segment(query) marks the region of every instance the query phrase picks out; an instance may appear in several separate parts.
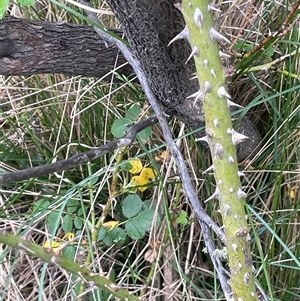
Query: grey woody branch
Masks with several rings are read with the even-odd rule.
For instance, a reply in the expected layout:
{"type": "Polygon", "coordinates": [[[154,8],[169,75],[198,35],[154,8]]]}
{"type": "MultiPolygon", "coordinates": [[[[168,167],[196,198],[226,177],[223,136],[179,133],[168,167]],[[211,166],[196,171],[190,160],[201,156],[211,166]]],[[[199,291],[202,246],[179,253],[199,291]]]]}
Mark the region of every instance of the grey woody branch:
{"type": "Polygon", "coordinates": [[[131,126],[128,130],[126,135],[122,138],[109,142],[106,144],[89,151],[75,155],[67,159],[63,160],[50,164],[43,165],[14,172],[4,173],[0,174],[0,184],[10,183],[15,182],[46,175],[65,170],[75,167],[81,164],[86,163],[93,160],[122,147],[131,145],[135,140],[138,133],[144,129],[155,124],[159,120],[154,116],[152,116],[135,124],[131,126]]]}

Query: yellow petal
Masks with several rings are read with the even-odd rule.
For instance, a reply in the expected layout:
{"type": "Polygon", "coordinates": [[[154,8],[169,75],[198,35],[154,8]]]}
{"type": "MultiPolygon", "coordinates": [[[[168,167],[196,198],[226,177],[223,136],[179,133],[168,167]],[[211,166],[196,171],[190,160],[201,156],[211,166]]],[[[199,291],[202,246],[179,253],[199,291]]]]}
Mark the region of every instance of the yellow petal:
{"type": "Polygon", "coordinates": [[[144,186],[148,184],[148,181],[144,178],[140,176],[133,176],[131,180],[131,185],[137,187],[138,190],[142,192],[146,190],[147,188],[147,186],[144,186]]]}
{"type": "Polygon", "coordinates": [[[114,220],[110,221],[105,223],[103,223],[103,227],[104,226],[110,229],[111,230],[118,226],[119,222],[120,221],[112,221],[114,220]]]}
{"type": "Polygon", "coordinates": [[[131,163],[132,168],[128,170],[133,174],[136,174],[140,172],[142,170],[143,166],[141,160],[138,158],[133,159],[129,160],[130,165],[131,163]]]}
{"type": "Polygon", "coordinates": [[[168,155],[169,157],[169,152],[166,150],[164,151],[160,154],[157,156],[155,156],[156,163],[157,162],[162,162],[167,159],[168,155]]]}
{"type": "Polygon", "coordinates": [[[74,233],[70,232],[67,232],[63,237],[62,239],[65,240],[72,241],[74,238],[74,233]]]}
{"type": "Polygon", "coordinates": [[[153,181],[154,179],[155,181],[156,176],[155,171],[151,168],[144,168],[141,173],[140,176],[146,180],[147,182],[148,183],[153,181]]]}
{"type": "Polygon", "coordinates": [[[48,248],[52,249],[59,248],[62,244],[62,242],[52,241],[52,243],[50,239],[47,239],[43,246],[45,248],[50,249],[48,248]]]}

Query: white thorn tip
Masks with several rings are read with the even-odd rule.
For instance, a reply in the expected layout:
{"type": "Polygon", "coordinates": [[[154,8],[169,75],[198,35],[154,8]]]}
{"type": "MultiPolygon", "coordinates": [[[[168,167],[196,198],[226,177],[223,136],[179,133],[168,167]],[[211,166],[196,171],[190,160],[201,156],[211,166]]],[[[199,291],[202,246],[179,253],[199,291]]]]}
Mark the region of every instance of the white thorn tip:
{"type": "Polygon", "coordinates": [[[190,80],[197,79],[198,79],[198,76],[196,72],[191,74],[192,78],[191,76],[190,80]]]}
{"type": "Polygon", "coordinates": [[[196,24],[200,29],[200,31],[203,27],[203,23],[204,19],[202,11],[198,8],[196,8],[194,14],[194,20],[196,24]]]}
{"type": "Polygon", "coordinates": [[[192,51],[190,55],[187,59],[185,63],[186,65],[190,59],[194,56],[195,56],[199,57],[200,53],[200,52],[197,46],[194,46],[192,51]]]}
{"type": "Polygon", "coordinates": [[[183,39],[187,39],[189,42],[190,44],[190,35],[189,30],[187,26],[185,26],[183,30],[171,40],[167,46],[169,46],[174,42],[177,40],[183,39]]]}
{"type": "Polygon", "coordinates": [[[220,58],[230,58],[231,56],[230,55],[225,53],[221,51],[219,51],[219,54],[220,58]]]}
{"type": "Polygon", "coordinates": [[[242,172],[238,171],[238,177],[244,176],[246,175],[242,172]]]}
{"type": "Polygon", "coordinates": [[[244,135],[239,133],[233,129],[228,128],[227,130],[227,134],[231,134],[232,136],[232,142],[234,146],[235,144],[235,146],[241,143],[247,139],[250,138],[244,135]]]}
{"type": "Polygon", "coordinates": [[[224,154],[224,148],[220,143],[216,143],[214,147],[214,154],[217,158],[222,159],[224,154]]]}
{"type": "Polygon", "coordinates": [[[220,124],[220,120],[219,119],[215,119],[214,118],[213,123],[216,129],[217,128],[218,128],[220,124]]]}
{"type": "Polygon", "coordinates": [[[214,172],[215,170],[214,165],[212,165],[204,171],[203,172],[202,174],[205,174],[211,171],[214,172]]]}
{"type": "Polygon", "coordinates": [[[194,102],[194,106],[195,104],[198,100],[203,101],[204,101],[204,96],[201,90],[198,91],[193,94],[192,94],[185,99],[195,99],[194,102]]]}
{"type": "Polygon", "coordinates": [[[229,191],[231,194],[234,193],[234,188],[230,187],[229,190],[229,191]]]}
{"type": "Polygon", "coordinates": [[[217,93],[217,94],[219,98],[223,98],[225,97],[230,99],[231,97],[227,92],[224,86],[222,86],[218,88],[217,93]]]}
{"type": "Polygon", "coordinates": [[[235,243],[234,243],[231,245],[234,252],[236,252],[238,248],[238,245],[235,243]]]}
{"type": "Polygon", "coordinates": [[[203,142],[204,142],[208,143],[208,139],[205,135],[204,137],[198,138],[194,141],[200,142],[198,141],[203,142]]]}
{"type": "Polygon", "coordinates": [[[225,204],[224,207],[224,212],[225,216],[229,216],[231,213],[231,207],[227,204],[225,204]]]}
{"type": "Polygon", "coordinates": [[[234,163],[235,162],[233,156],[229,156],[228,158],[228,162],[230,165],[234,163]]]}
{"type": "Polygon", "coordinates": [[[224,41],[230,44],[231,43],[226,37],[221,34],[215,29],[212,26],[210,29],[210,37],[212,41],[212,42],[219,41],[224,41]]]}
{"type": "Polygon", "coordinates": [[[204,92],[205,96],[206,94],[211,92],[212,88],[212,86],[210,82],[209,81],[205,81],[204,84],[204,92]]]}
{"type": "Polygon", "coordinates": [[[227,105],[228,109],[230,107],[237,107],[242,108],[244,107],[240,105],[231,101],[228,99],[227,100],[227,105]]]}
{"type": "Polygon", "coordinates": [[[239,200],[245,199],[247,196],[247,194],[240,188],[239,187],[237,194],[239,200]]]}
{"type": "Polygon", "coordinates": [[[216,79],[216,74],[214,69],[212,69],[211,68],[210,72],[216,79]]]}
{"type": "Polygon", "coordinates": [[[207,67],[208,67],[209,63],[210,62],[206,59],[204,59],[203,62],[204,66],[207,67]]]}
{"type": "Polygon", "coordinates": [[[217,187],[213,195],[204,201],[205,204],[207,202],[214,199],[218,199],[220,202],[221,198],[221,192],[219,188],[217,187]]]}

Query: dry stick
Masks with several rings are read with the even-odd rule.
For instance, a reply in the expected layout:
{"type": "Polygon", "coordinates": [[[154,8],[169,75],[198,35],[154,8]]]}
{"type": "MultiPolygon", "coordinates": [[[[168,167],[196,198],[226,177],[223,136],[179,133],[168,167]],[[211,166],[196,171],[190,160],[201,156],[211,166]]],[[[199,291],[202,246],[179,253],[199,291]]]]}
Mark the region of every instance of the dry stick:
{"type": "Polygon", "coordinates": [[[108,153],[125,146],[131,145],[135,140],[138,133],[144,129],[157,123],[158,121],[154,115],[148,118],[137,123],[133,125],[129,128],[125,137],[109,142],[106,144],[89,151],[75,155],[67,159],[50,164],[43,165],[14,172],[4,173],[0,174],[0,184],[9,183],[25,180],[36,177],[50,174],[56,172],[63,171],[103,156],[108,153]]]}
{"type": "MultiPolygon", "coordinates": [[[[224,233],[205,211],[201,205],[192,183],[185,161],[182,154],[173,139],[169,125],[154,93],[151,88],[148,80],[143,70],[139,61],[134,56],[126,45],[98,28],[94,27],[95,30],[100,37],[109,43],[113,43],[122,53],[135,72],[148,99],[153,109],[162,129],[165,140],[173,156],[178,168],[187,197],[188,198],[197,217],[199,223],[203,231],[203,235],[207,249],[219,277],[220,284],[225,295],[231,295],[231,290],[228,284],[228,273],[225,268],[224,268],[220,258],[216,254],[216,247],[213,241],[210,229],[211,227],[220,239],[226,244],[226,237],[224,233]]],[[[95,22],[99,22],[97,15],[89,11],[85,12],[91,20],[95,22]]],[[[91,5],[90,1],[84,1],[84,4],[89,6],[91,5]]]]}

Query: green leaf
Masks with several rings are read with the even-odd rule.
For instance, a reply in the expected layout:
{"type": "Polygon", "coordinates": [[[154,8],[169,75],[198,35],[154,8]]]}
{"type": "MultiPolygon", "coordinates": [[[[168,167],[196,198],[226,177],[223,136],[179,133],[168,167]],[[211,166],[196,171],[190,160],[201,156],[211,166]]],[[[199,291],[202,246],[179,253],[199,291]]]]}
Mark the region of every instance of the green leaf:
{"type": "Polygon", "coordinates": [[[142,205],[142,201],[140,197],[138,195],[134,194],[132,195],[130,195],[125,198],[122,204],[122,211],[125,217],[130,218],[135,216],[140,212],[142,205]]]}
{"type": "Polygon", "coordinates": [[[140,106],[136,104],[134,104],[127,112],[125,116],[126,117],[132,120],[132,121],[136,120],[139,115],[141,111],[140,106]]]}
{"type": "Polygon", "coordinates": [[[67,211],[72,214],[72,213],[76,212],[79,206],[79,202],[78,199],[69,199],[68,202],[67,207],[67,211]]]}
{"type": "Polygon", "coordinates": [[[122,229],[118,227],[115,228],[110,231],[109,232],[112,238],[114,244],[115,243],[123,244],[126,238],[126,234],[125,230],[122,229]]]}
{"type": "Polygon", "coordinates": [[[138,132],[138,137],[143,140],[146,140],[150,138],[148,137],[150,137],[152,133],[152,128],[150,127],[148,127],[146,128],[139,133],[138,132]]]}
{"type": "Polygon", "coordinates": [[[185,225],[184,226],[188,224],[187,213],[186,211],[181,211],[180,215],[177,217],[176,222],[179,224],[185,225]]]}
{"type": "Polygon", "coordinates": [[[76,229],[82,229],[83,225],[83,222],[81,218],[77,216],[76,216],[74,220],[74,225],[76,229]]]}
{"type": "Polygon", "coordinates": [[[73,261],[74,261],[75,255],[75,247],[70,245],[68,246],[66,246],[63,250],[62,252],[63,256],[73,261]]]}
{"type": "Polygon", "coordinates": [[[48,216],[46,221],[46,225],[50,228],[50,230],[54,231],[55,225],[56,227],[57,220],[59,220],[61,216],[58,211],[55,211],[51,212],[48,216]]]}
{"type": "Polygon", "coordinates": [[[32,6],[34,5],[35,1],[36,0],[18,0],[18,3],[23,5],[32,6]]]}
{"type": "Polygon", "coordinates": [[[131,219],[133,220],[128,220],[125,225],[125,230],[129,237],[136,240],[141,239],[145,236],[145,232],[147,232],[140,226],[140,222],[136,219],[131,219]]]}
{"type": "Polygon", "coordinates": [[[120,138],[126,135],[127,130],[129,125],[133,124],[132,123],[132,120],[128,118],[121,118],[116,120],[115,120],[111,128],[111,132],[115,137],[120,138]]]}
{"type": "Polygon", "coordinates": [[[63,222],[62,227],[65,232],[72,232],[73,226],[73,221],[71,215],[65,215],[63,219],[63,222]]]}
{"type": "Polygon", "coordinates": [[[113,239],[110,233],[109,231],[102,241],[105,245],[109,247],[113,245],[113,239]]]}
{"type": "Polygon", "coordinates": [[[33,213],[47,211],[48,207],[49,207],[50,203],[48,200],[42,199],[34,203],[33,208],[33,213]]]}
{"type": "MultiPolygon", "coordinates": [[[[147,210],[141,211],[135,219],[138,223],[140,228],[143,228],[144,231],[148,231],[152,228],[151,227],[154,217],[155,212],[153,209],[149,209],[147,210]]],[[[160,219],[158,215],[159,222],[160,224],[160,219]]]]}
{"type": "Polygon", "coordinates": [[[107,234],[108,230],[108,228],[103,226],[102,226],[99,231],[98,236],[98,240],[103,240],[107,234]]]}
{"type": "Polygon", "coordinates": [[[150,209],[153,207],[153,203],[152,200],[148,199],[144,201],[143,201],[142,205],[144,211],[146,209],[150,209]]]}
{"type": "Polygon", "coordinates": [[[0,3],[0,18],[1,20],[6,11],[9,1],[10,0],[1,0],[0,3]]]}

